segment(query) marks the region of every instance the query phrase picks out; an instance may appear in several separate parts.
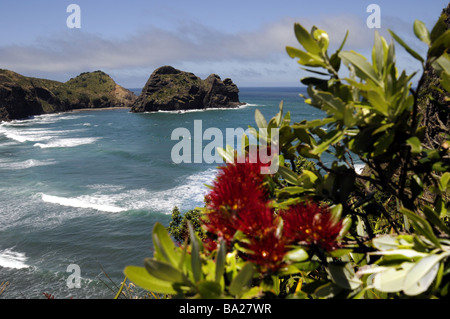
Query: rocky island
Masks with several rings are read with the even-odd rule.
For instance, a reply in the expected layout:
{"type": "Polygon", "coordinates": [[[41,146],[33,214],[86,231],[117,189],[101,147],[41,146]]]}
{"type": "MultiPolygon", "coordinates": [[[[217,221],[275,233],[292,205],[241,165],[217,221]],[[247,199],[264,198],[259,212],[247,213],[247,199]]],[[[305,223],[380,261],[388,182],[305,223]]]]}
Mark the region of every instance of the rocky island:
{"type": "Polygon", "coordinates": [[[83,73],[76,77],[71,79],[65,83],[51,80],[28,77],[19,74],[12,71],[0,69],[0,121],[6,121],[25,118],[36,115],[69,111],[77,109],[88,108],[129,107],[134,103],[137,98],[132,92],[115,83],[111,77],[102,71],[88,72],[83,73]]]}
{"type": "Polygon", "coordinates": [[[141,95],[137,99],[131,108],[131,112],[139,113],[140,112],[175,111],[199,109],[220,108],[235,108],[244,104],[239,101],[239,90],[232,80],[227,78],[222,81],[218,75],[212,74],[203,80],[192,73],[181,71],[170,66],[164,66],[155,70],[150,77],[142,91],[141,95]]]}

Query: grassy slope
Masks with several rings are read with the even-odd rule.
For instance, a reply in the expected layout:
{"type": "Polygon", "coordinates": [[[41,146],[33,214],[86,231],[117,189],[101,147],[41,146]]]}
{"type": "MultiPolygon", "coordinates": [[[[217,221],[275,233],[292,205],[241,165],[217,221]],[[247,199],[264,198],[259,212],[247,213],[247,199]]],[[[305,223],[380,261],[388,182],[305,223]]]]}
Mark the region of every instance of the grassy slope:
{"type": "MultiPolygon", "coordinates": [[[[114,95],[114,91],[117,85],[111,77],[101,71],[89,72],[83,73],[76,77],[71,79],[65,83],[51,80],[35,78],[23,76],[12,71],[0,69],[0,82],[12,82],[26,89],[31,89],[34,87],[39,87],[44,88],[53,93],[63,104],[68,106],[69,109],[73,109],[85,107],[94,108],[115,106],[117,100],[114,95]]],[[[51,112],[53,107],[45,101],[40,100],[46,112],[51,112]]]]}

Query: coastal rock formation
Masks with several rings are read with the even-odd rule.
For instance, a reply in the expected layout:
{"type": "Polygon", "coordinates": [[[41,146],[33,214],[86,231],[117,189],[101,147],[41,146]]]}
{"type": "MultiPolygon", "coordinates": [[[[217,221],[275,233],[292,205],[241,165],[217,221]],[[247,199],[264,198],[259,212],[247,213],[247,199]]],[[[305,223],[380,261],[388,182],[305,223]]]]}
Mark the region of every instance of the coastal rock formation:
{"type": "Polygon", "coordinates": [[[204,80],[201,79],[192,73],[181,71],[170,66],[163,66],[154,71],[143,89],[141,94],[131,108],[131,112],[153,112],[161,110],[168,111],[216,108],[234,108],[242,105],[239,100],[239,90],[232,80],[228,78],[222,81],[218,75],[213,74],[204,80]]]}
{"type": "Polygon", "coordinates": [[[64,83],[56,81],[23,76],[17,73],[7,70],[0,70],[0,121],[6,121],[25,118],[36,115],[68,111],[75,109],[88,108],[123,107],[130,107],[137,98],[132,92],[116,84],[111,77],[101,71],[97,71],[88,73],[83,73],[76,77],[64,83]]]}

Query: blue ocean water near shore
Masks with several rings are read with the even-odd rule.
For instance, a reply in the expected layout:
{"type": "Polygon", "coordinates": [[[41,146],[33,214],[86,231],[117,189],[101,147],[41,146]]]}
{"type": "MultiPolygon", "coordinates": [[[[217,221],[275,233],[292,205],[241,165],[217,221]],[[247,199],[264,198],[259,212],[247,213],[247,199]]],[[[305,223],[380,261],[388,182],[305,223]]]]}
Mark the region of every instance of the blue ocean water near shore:
{"type": "Polygon", "coordinates": [[[250,125],[255,126],[254,113],[257,108],[269,119],[277,113],[280,100],[284,101],[285,111],[290,111],[293,121],[323,117],[319,111],[306,105],[299,96],[302,88],[241,88],[240,99],[248,105],[238,109],[177,113],[132,114],[125,109],[97,110],[38,116],[31,119],[0,124],[0,282],[8,280],[10,284],[4,298],[43,298],[43,292],[50,293],[59,298],[112,298],[115,293],[104,284],[109,282],[104,272],[118,285],[123,279],[123,268],[129,264],[142,265],[144,258],[152,255],[151,232],[155,221],[168,225],[172,208],[177,205],[182,212],[201,205],[207,189],[204,184],[210,184],[214,178],[217,164],[174,164],[171,159],[171,149],[178,141],[171,141],[171,133],[175,128],[184,127],[193,132],[193,120],[202,120],[203,128],[216,127],[225,132],[226,128],[246,128],[250,125]],[[81,288],[68,288],[66,281],[71,273],[66,270],[71,263],[79,265],[81,272],[81,288]]]}

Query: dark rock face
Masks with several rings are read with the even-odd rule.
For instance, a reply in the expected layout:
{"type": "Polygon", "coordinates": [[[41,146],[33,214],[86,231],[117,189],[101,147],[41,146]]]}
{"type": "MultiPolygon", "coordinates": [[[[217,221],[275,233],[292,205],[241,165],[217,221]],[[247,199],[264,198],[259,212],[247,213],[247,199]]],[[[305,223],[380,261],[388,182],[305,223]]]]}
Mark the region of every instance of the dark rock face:
{"type": "Polygon", "coordinates": [[[129,107],[134,103],[137,97],[130,91],[118,85],[106,74],[100,71],[82,73],[79,76],[64,83],[50,80],[27,77],[8,70],[0,70],[0,121],[6,121],[25,118],[36,115],[68,111],[75,109],[84,108],[129,107]]]}
{"type": "Polygon", "coordinates": [[[234,108],[242,105],[239,100],[239,90],[230,78],[222,81],[218,75],[213,74],[204,80],[191,73],[178,70],[170,66],[164,66],[155,70],[146,84],[141,94],[131,108],[131,112],[153,112],[161,110],[170,111],[215,108],[234,108]]]}
{"type": "Polygon", "coordinates": [[[17,83],[11,82],[0,83],[0,121],[5,121],[17,119],[21,119],[36,115],[45,114],[50,108],[56,112],[66,111],[65,105],[51,92],[45,88],[41,87],[25,87],[17,83]]]}

